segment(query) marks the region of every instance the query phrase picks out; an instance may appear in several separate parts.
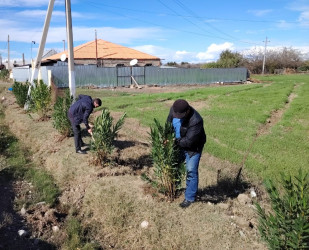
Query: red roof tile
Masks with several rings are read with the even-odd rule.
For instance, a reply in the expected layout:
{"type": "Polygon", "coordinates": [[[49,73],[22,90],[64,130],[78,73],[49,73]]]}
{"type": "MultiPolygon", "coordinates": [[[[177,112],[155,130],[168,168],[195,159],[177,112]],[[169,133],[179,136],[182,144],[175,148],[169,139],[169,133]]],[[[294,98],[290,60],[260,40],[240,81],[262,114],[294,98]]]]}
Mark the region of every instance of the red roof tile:
{"type": "MultiPolygon", "coordinates": [[[[133,59],[144,60],[160,60],[160,58],[138,51],[133,49],[116,44],[100,39],[97,39],[97,59],[125,59],[129,60],[133,59]]],[[[78,46],[74,47],[74,59],[96,59],[96,44],[95,40],[78,46]]],[[[52,60],[60,60],[61,55],[65,53],[68,58],[68,51],[66,51],[53,55],[44,59],[43,61],[52,60]]]]}

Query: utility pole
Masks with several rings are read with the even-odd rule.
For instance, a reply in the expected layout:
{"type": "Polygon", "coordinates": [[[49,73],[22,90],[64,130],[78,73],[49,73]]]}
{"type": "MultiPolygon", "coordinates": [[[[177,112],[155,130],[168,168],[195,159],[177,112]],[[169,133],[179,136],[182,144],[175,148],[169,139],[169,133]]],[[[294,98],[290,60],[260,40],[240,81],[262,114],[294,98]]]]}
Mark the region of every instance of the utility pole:
{"type": "Polygon", "coordinates": [[[25,60],[24,53],[22,53],[22,64],[25,65],[25,60]]]}
{"type": "Polygon", "coordinates": [[[96,66],[98,66],[98,62],[97,53],[97,32],[95,29],[95,38],[96,52],[96,66]]]}
{"type": "MultiPolygon", "coordinates": [[[[28,91],[28,97],[30,96],[31,90],[31,86],[34,86],[34,82],[33,81],[35,76],[38,71],[41,64],[42,57],[45,45],[48,31],[51,18],[51,16],[55,0],[50,0],[48,7],[47,13],[44,24],[42,36],[41,41],[39,47],[38,53],[36,59],[35,58],[34,68],[32,68],[32,72],[30,80],[30,85],[28,91]]],[[[24,109],[27,110],[28,108],[29,103],[27,102],[26,101],[24,109]]]]}
{"type": "Polygon", "coordinates": [[[8,37],[8,70],[10,70],[10,47],[9,34],[8,37]]]}
{"type": "Polygon", "coordinates": [[[70,95],[74,97],[72,98],[75,98],[75,78],[74,63],[74,59],[73,40],[72,24],[71,9],[71,1],[69,0],[65,0],[66,16],[66,27],[67,31],[68,51],[68,65],[69,73],[68,71],[69,77],[69,81],[70,95]]]}
{"type": "Polygon", "coordinates": [[[266,54],[267,43],[271,41],[267,40],[267,36],[265,41],[262,42],[265,42],[264,51],[263,63],[262,70],[262,75],[264,75],[265,68],[266,54]]]}
{"type": "Polygon", "coordinates": [[[63,41],[63,51],[65,51],[65,40],[61,40],[63,41]]]}

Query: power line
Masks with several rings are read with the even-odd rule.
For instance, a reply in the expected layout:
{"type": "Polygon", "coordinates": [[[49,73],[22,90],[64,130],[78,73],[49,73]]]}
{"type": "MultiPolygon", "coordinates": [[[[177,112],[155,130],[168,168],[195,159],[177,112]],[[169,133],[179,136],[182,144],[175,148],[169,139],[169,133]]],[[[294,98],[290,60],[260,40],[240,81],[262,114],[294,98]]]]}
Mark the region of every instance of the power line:
{"type": "MultiPolygon", "coordinates": [[[[209,19],[217,21],[227,21],[242,22],[265,23],[275,23],[279,24],[282,23],[282,20],[258,20],[242,19],[226,18],[222,18],[207,16],[195,16],[196,18],[201,19],[209,19]]],[[[116,6],[100,3],[99,4],[91,1],[87,1],[87,3],[91,3],[97,7],[99,6],[103,6],[116,9],[120,9],[134,12],[143,13],[155,14],[158,15],[163,13],[146,10],[145,9],[141,10],[134,9],[116,6]]],[[[173,16],[189,18],[194,17],[191,15],[184,15],[168,13],[164,13],[164,15],[169,16],[173,16]]],[[[299,21],[285,21],[285,23],[295,24],[300,23],[299,21]]]]}
{"type": "MultiPolygon", "coordinates": [[[[167,28],[178,31],[196,35],[213,38],[217,38],[223,40],[227,40],[226,36],[227,36],[234,40],[242,43],[254,45],[258,45],[257,43],[240,40],[230,35],[223,32],[218,29],[216,31],[225,35],[225,37],[218,35],[215,34],[201,27],[190,20],[186,17],[192,17],[192,15],[186,16],[180,14],[168,6],[164,3],[162,1],[158,0],[159,2],[172,12],[174,13],[174,15],[168,14],[165,15],[181,17],[204,32],[209,33],[207,34],[203,33],[203,34],[196,32],[186,30],[178,29],[174,27],[169,27],[169,26],[151,22],[146,20],[147,19],[140,19],[135,17],[131,17],[122,13],[118,13],[113,11],[109,11],[109,13],[112,13],[122,17],[126,17],[137,21],[143,23],[147,23],[158,27],[162,27],[167,28]]],[[[97,8],[101,8],[103,6],[110,7],[110,8],[126,10],[132,11],[134,12],[155,14],[157,13],[149,11],[143,10],[139,10],[127,8],[108,5],[100,3],[99,4],[91,1],[87,1],[88,4],[93,6],[97,8]]],[[[213,27],[209,24],[206,24],[214,29],[216,29],[217,28],[213,27]]],[[[201,19],[201,17],[199,17],[195,16],[196,19],[201,19]]]]}
{"type": "MultiPolygon", "coordinates": [[[[127,16],[129,15],[125,15],[115,12],[108,11],[111,13],[115,14],[119,16],[128,18],[136,20],[141,23],[146,23],[150,24],[154,26],[167,28],[169,29],[178,31],[187,33],[201,36],[214,38],[218,38],[223,40],[227,40],[225,38],[214,35],[216,34],[211,35],[203,34],[191,31],[184,30],[178,29],[177,28],[165,25],[160,25],[156,23],[151,22],[144,19],[140,19],[135,17],[127,16]]],[[[97,7],[97,5],[93,4],[90,3],[92,2],[88,2],[92,5],[97,7]]]]}
{"type": "MultiPolygon", "coordinates": [[[[177,0],[172,0],[177,4],[183,9],[190,14],[196,19],[199,21],[199,19],[197,15],[190,9],[184,5],[181,1],[177,0]]],[[[237,40],[236,38],[224,32],[212,25],[208,23],[205,24],[207,25],[213,29],[214,29],[218,32],[224,35],[228,36],[233,39],[237,40]]]]}

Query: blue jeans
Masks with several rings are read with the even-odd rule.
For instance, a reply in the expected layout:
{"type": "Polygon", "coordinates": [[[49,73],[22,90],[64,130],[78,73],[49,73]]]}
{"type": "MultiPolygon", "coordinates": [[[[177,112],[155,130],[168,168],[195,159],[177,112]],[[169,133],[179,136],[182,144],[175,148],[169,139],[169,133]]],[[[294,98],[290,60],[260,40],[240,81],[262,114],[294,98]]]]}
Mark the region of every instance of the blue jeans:
{"type": "Polygon", "coordinates": [[[198,183],[199,179],[198,170],[199,162],[201,157],[201,153],[196,153],[191,158],[187,152],[185,152],[186,172],[187,170],[186,184],[185,199],[189,201],[195,201],[196,196],[198,189],[198,183]]]}

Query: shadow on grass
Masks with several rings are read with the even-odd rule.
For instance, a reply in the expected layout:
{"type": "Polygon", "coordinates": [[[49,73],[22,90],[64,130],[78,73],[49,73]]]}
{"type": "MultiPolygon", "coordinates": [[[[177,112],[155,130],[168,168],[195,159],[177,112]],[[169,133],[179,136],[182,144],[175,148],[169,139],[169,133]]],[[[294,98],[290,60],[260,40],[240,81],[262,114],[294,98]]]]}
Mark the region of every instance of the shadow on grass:
{"type": "Polygon", "coordinates": [[[9,148],[11,143],[17,142],[17,139],[13,136],[9,134],[8,135],[7,129],[2,127],[1,129],[0,127],[0,154],[7,156],[7,152],[6,152],[8,148],[9,148]]]}
{"type": "Polygon", "coordinates": [[[247,182],[241,179],[238,182],[236,186],[235,181],[235,179],[228,177],[223,177],[218,180],[216,185],[209,186],[198,190],[197,199],[198,202],[210,202],[215,204],[227,201],[229,199],[233,199],[237,197],[240,193],[244,193],[245,192],[251,187],[250,183],[247,182]]]}
{"type": "Polygon", "coordinates": [[[143,168],[147,167],[147,168],[152,166],[152,160],[150,155],[143,155],[137,158],[129,158],[124,160],[122,159],[117,158],[113,161],[119,165],[123,166],[127,166],[131,168],[133,172],[136,171],[142,170],[143,168]]]}
{"type": "Polygon", "coordinates": [[[147,147],[149,146],[149,144],[141,142],[135,141],[126,141],[114,140],[114,143],[115,147],[116,147],[122,150],[123,149],[131,147],[138,145],[139,145],[147,147]]]}
{"type": "Polygon", "coordinates": [[[9,169],[4,169],[0,171],[0,198],[1,202],[0,209],[0,249],[20,250],[21,249],[43,249],[41,250],[57,249],[55,246],[39,239],[35,238],[30,238],[31,234],[31,230],[26,224],[24,218],[17,213],[14,209],[14,201],[16,197],[13,187],[14,180],[14,176],[9,169]],[[18,231],[20,230],[24,230],[27,232],[26,236],[19,236],[18,231]]]}

